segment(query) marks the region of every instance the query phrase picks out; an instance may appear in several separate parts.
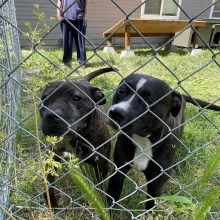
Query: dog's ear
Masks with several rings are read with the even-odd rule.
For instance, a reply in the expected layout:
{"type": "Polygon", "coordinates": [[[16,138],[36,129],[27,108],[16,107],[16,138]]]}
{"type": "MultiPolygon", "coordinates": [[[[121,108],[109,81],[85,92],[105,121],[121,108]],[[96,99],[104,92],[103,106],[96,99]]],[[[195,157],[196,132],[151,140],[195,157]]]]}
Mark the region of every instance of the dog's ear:
{"type": "Polygon", "coordinates": [[[174,90],[171,94],[171,107],[170,111],[173,117],[176,117],[179,113],[181,109],[182,103],[182,98],[181,94],[175,91],[174,90]]]}
{"type": "Polygon", "coordinates": [[[96,87],[92,89],[92,98],[95,103],[98,103],[98,105],[104,105],[106,102],[105,96],[104,95],[100,89],[96,87]]]}

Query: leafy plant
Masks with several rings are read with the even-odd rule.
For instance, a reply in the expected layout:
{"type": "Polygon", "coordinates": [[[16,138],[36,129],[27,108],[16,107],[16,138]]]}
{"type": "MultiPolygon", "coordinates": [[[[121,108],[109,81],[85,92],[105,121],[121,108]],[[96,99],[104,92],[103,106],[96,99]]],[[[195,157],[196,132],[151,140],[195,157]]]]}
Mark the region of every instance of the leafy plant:
{"type": "MultiPolygon", "coordinates": [[[[193,204],[191,200],[184,196],[162,196],[154,198],[155,199],[159,201],[165,201],[170,203],[169,210],[171,210],[171,214],[173,211],[178,216],[179,214],[186,213],[186,214],[191,216],[191,214],[195,209],[195,204],[193,204]]],[[[150,200],[153,200],[153,198],[150,199],[148,199],[141,202],[139,203],[143,203],[150,200]]]]}
{"type": "MultiPolygon", "coordinates": [[[[94,186],[84,175],[85,172],[83,172],[81,167],[77,165],[79,160],[74,154],[69,154],[69,159],[67,165],[71,178],[74,183],[80,190],[85,196],[87,201],[95,208],[102,218],[104,220],[110,220],[109,212],[105,210],[105,208],[103,200],[100,194],[96,188],[94,186]]],[[[45,163],[45,167],[47,167],[47,173],[49,173],[52,175],[57,176],[57,174],[55,168],[57,169],[61,169],[62,167],[61,163],[57,162],[53,160],[54,154],[55,153],[51,151],[46,157],[45,163]]],[[[49,135],[46,139],[47,142],[51,144],[52,149],[55,149],[57,143],[58,143],[64,139],[62,137],[59,141],[56,136],[54,137],[49,137],[49,135]]]]}
{"type": "MultiPolygon", "coordinates": [[[[41,89],[47,85],[47,81],[45,80],[45,76],[48,77],[52,69],[46,65],[40,65],[40,71],[38,65],[38,69],[36,71],[36,65],[39,63],[35,59],[34,53],[35,53],[37,49],[42,43],[42,38],[43,34],[48,33],[50,28],[44,19],[45,13],[39,11],[39,4],[34,4],[35,11],[33,9],[33,14],[36,18],[37,22],[35,27],[32,27],[31,22],[26,22],[25,24],[29,30],[28,32],[24,33],[24,37],[29,39],[31,42],[31,57],[29,61],[23,63],[22,67],[29,70],[30,75],[26,79],[29,83],[28,90],[24,90],[27,94],[31,95],[33,101],[34,113],[35,135],[36,137],[39,156],[40,163],[39,164],[41,173],[43,177],[44,183],[44,187],[46,191],[47,201],[48,207],[49,205],[50,218],[53,219],[53,215],[50,202],[47,180],[46,175],[47,177],[46,165],[53,162],[49,159],[54,155],[48,155],[45,161],[42,155],[40,142],[40,138],[38,129],[37,104],[37,94],[41,89]],[[38,70],[40,74],[37,74],[38,70]]],[[[54,162],[52,168],[60,165],[54,162]]],[[[48,171],[54,173],[53,168],[48,171]]],[[[60,76],[60,71],[59,74],[60,76]]]]}
{"type": "Polygon", "coordinates": [[[70,158],[69,168],[71,177],[72,177],[72,180],[86,197],[87,201],[91,203],[93,207],[95,207],[98,212],[103,220],[110,220],[109,212],[105,210],[105,208],[103,200],[97,189],[94,188],[94,185],[85,178],[81,169],[83,169],[82,168],[76,165],[78,161],[78,157],[77,159],[73,154],[70,158]]]}
{"type": "Polygon", "coordinates": [[[220,194],[220,187],[217,187],[211,190],[210,191],[202,202],[201,204],[196,207],[195,211],[194,220],[198,220],[205,219],[206,216],[211,207],[217,198],[219,198],[220,194]]]}
{"type": "Polygon", "coordinates": [[[201,183],[201,187],[203,187],[208,181],[210,177],[213,172],[218,166],[220,163],[220,148],[217,148],[217,151],[215,157],[210,159],[210,160],[205,171],[204,171],[201,182],[200,185],[201,183]]]}

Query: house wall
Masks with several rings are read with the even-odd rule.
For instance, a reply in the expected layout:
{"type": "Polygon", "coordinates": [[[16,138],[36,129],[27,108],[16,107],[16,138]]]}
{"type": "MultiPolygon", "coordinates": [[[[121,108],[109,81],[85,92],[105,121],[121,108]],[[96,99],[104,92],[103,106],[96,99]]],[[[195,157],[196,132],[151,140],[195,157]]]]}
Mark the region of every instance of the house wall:
{"type": "MultiPolygon", "coordinates": [[[[37,24],[36,18],[33,14],[34,6],[34,4],[39,4],[39,11],[41,12],[45,12],[45,18],[46,22],[50,27],[54,26],[57,22],[51,22],[49,17],[56,16],[56,10],[55,6],[50,3],[49,1],[41,0],[16,0],[15,3],[17,19],[18,28],[23,32],[26,32],[30,30],[26,27],[25,22],[29,21],[33,27],[37,24]]],[[[58,26],[46,37],[44,42],[51,47],[57,46],[58,44],[58,40],[61,36],[60,34],[60,30],[59,26],[58,26]]],[[[20,38],[21,46],[24,47],[30,47],[31,43],[20,34],[20,38]]]]}
{"type": "MultiPolygon", "coordinates": [[[[206,8],[211,5],[213,1],[211,0],[182,0],[182,4],[181,5],[185,12],[192,18],[196,16],[206,8]]],[[[207,18],[209,18],[210,13],[211,9],[210,7],[209,9],[202,13],[200,16],[196,17],[196,19],[207,18]]],[[[184,14],[182,10],[180,13],[180,19],[188,19],[185,14],[184,14]]]]}
{"type": "MultiPolygon", "coordinates": [[[[120,20],[125,17],[124,13],[110,0],[91,0],[90,3],[89,17],[88,20],[87,32],[86,36],[94,45],[98,45],[104,40],[102,34],[105,31],[110,28],[120,20]]],[[[41,12],[45,12],[46,14],[45,19],[51,28],[57,23],[49,21],[51,16],[56,16],[56,7],[48,0],[16,0],[15,2],[18,25],[21,31],[25,32],[28,30],[24,22],[29,21],[32,25],[36,25],[36,19],[32,12],[34,9],[33,4],[39,4],[41,12]]],[[[54,48],[58,46],[58,41],[61,37],[61,33],[59,25],[53,29],[51,33],[44,39],[45,46],[54,48]]],[[[133,1],[125,0],[116,0],[117,4],[122,8],[125,13],[129,13],[137,7],[141,2],[141,0],[131,0],[133,1]]],[[[145,45],[143,39],[139,38],[131,38],[131,46],[145,45]]],[[[153,44],[163,43],[167,38],[148,38],[149,42],[153,44]]],[[[29,47],[31,46],[30,42],[21,35],[20,38],[22,47],[29,47]]],[[[113,45],[123,44],[124,40],[123,38],[113,38],[113,45]]],[[[141,10],[140,8],[134,12],[131,17],[140,18],[141,10]]],[[[87,41],[87,47],[91,47],[91,46],[87,41]]],[[[102,47],[106,45],[103,43],[102,47]]],[[[53,1],[56,3],[56,0],[53,1]]]]}
{"type": "MultiPolygon", "coordinates": [[[[87,32],[86,36],[94,45],[98,45],[104,40],[102,34],[105,31],[111,27],[120,20],[125,17],[124,13],[110,0],[90,0],[90,7],[88,23],[87,32]]],[[[40,11],[46,13],[45,18],[48,24],[52,27],[58,23],[49,21],[51,16],[56,16],[56,7],[48,0],[16,0],[15,2],[18,25],[21,31],[25,32],[29,29],[25,26],[25,21],[29,21],[33,26],[36,25],[36,19],[32,12],[34,9],[33,4],[40,4],[40,11]]],[[[212,0],[182,0],[182,4],[181,4],[183,8],[191,18],[196,16],[200,12],[209,6],[212,2],[212,0]]],[[[61,37],[60,25],[54,28],[50,34],[45,38],[44,42],[46,47],[57,47],[59,44],[59,40],[61,37]]],[[[114,2],[116,2],[122,9],[125,13],[129,13],[137,7],[142,1],[140,0],[118,0],[114,2]]],[[[141,38],[131,38],[131,47],[142,46],[147,46],[141,38]]],[[[163,43],[168,39],[164,38],[157,38],[148,38],[150,43],[155,44],[163,43]]],[[[113,38],[113,45],[123,45],[125,39],[121,38],[113,38]]],[[[21,47],[30,47],[31,45],[29,41],[20,36],[21,42],[21,47]]],[[[196,19],[205,18],[209,18],[210,12],[211,9],[208,9],[196,19]]],[[[139,8],[133,13],[131,17],[140,18],[141,8],[139,8]]],[[[181,10],[180,15],[180,19],[188,19],[181,10]]],[[[92,47],[90,43],[87,42],[87,47],[92,47]]],[[[207,35],[206,32],[202,32],[203,34],[207,35]]],[[[101,47],[105,46],[104,42],[101,47]]],[[[53,1],[56,3],[56,0],[53,1]]]]}

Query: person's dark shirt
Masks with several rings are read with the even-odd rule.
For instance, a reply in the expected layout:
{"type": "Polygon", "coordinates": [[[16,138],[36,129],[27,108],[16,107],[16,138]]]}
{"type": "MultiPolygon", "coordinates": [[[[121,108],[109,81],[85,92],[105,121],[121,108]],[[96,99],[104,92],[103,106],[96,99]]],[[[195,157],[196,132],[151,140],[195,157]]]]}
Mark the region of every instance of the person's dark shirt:
{"type": "Polygon", "coordinates": [[[84,18],[85,12],[85,0],[62,0],[62,8],[65,12],[64,15],[65,18],[73,20],[82,20],[84,18]],[[66,11],[65,11],[66,9],[68,10],[66,11]]]}

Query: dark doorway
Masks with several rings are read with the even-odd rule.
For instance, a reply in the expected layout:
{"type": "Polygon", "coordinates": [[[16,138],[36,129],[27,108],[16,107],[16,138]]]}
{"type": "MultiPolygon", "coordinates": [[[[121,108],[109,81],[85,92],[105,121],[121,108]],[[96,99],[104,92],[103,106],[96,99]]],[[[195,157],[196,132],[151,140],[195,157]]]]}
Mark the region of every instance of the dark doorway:
{"type": "Polygon", "coordinates": [[[217,44],[218,45],[219,44],[220,36],[220,32],[216,32],[218,33],[215,33],[213,40],[213,44],[217,44]]]}

